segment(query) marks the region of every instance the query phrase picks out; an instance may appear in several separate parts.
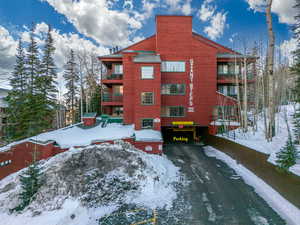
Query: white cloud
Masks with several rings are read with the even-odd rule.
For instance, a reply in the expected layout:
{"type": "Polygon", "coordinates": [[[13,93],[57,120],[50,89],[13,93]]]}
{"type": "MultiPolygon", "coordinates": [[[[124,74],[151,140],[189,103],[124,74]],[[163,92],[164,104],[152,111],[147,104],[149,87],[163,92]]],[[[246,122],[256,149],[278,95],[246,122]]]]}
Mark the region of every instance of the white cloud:
{"type": "Polygon", "coordinates": [[[133,0],[124,0],[123,8],[129,9],[129,10],[133,9],[133,0]]]}
{"type": "Polygon", "coordinates": [[[192,0],[165,0],[164,2],[164,6],[168,11],[172,13],[176,12],[183,13],[185,15],[190,15],[192,12],[192,8],[191,4],[192,0]]]}
{"type": "MultiPolygon", "coordinates": [[[[102,46],[95,45],[92,41],[82,38],[78,34],[70,33],[66,33],[62,34],[56,29],[52,29],[52,34],[54,41],[56,50],[54,55],[54,59],[59,72],[59,81],[62,82],[61,72],[66,62],[66,58],[72,48],[76,52],[81,52],[92,53],[98,55],[103,55],[108,53],[108,49],[102,46]]],[[[17,42],[9,33],[4,27],[0,26],[0,79],[2,78],[2,74],[10,75],[12,71],[15,60],[15,56],[16,52],[17,42]]],[[[47,24],[43,23],[36,24],[35,38],[39,46],[41,47],[43,46],[48,28],[47,24]]],[[[25,31],[19,33],[25,43],[30,41],[29,34],[29,29],[24,27],[25,31]]]]}
{"type": "MultiPolygon", "coordinates": [[[[272,8],[271,11],[276,14],[279,18],[279,22],[289,24],[293,24],[296,22],[294,18],[297,12],[297,10],[292,6],[296,5],[296,0],[273,0],[272,8]]],[[[262,12],[265,10],[266,2],[266,0],[245,0],[249,3],[249,8],[255,11],[262,12]]]]}
{"type": "Polygon", "coordinates": [[[192,12],[191,4],[191,0],[187,0],[189,1],[186,1],[182,7],[182,11],[184,15],[190,15],[192,12]]]}
{"type": "Polygon", "coordinates": [[[205,27],[204,26],[204,31],[208,36],[210,38],[214,40],[222,36],[227,25],[226,22],[227,16],[227,12],[217,12],[216,6],[212,4],[214,0],[204,0],[197,14],[198,18],[203,22],[210,22],[208,23],[210,24],[205,27]]]}
{"type": "Polygon", "coordinates": [[[83,0],[79,1],[61,0],[42,0],[48,2],[56,11],[66,16],[69,22],[73,24],[79,32],[95,40],[102,45],[119,45],[124,46],[128,45],[128,41],[131,34],[142,26],[141,22],[133,16],[132,17],[130,11],[122,10],[124,11],[113,10],[108,2],[104,0],[83,0]]]}
{"type": "Polygon", "coordinates": [[[296,38],[291,38],[290,40],[286,40],[279,46],[282,57],[290,64],[292,64],[294,62],[293,58],[293,52],[297,49],[297,45],[298,43],[296,38]]]}
{"type": "MultiPolygon", "coordinates": [[[[77,34],[71,33],[66,33],[62,34],[56,29],[52,29],[52,35],[55,45],[56,49],[55,54],[54,56],[57,67],[61,69],[65,63],[66,56],[68,55],[71,49],[72,49],[76,52],[83,52],[92,53],[100,55],[106,54],[108,53],[108,49],[104,47],[98,46],[89,40],[82,38],[77,34]]],[[[41,45],[43,44],[45,39],[44,39],[48,30],[48,26],[44,23],[41,23],[36,25],[36,32],[35,30],[36,37],[36,41],[41,45]]],[[[24,33],[28,33],[28,31],[27,31],[23,33],[24,37],[24,33]]]]}
{"type": "Polygon", "coordinates": [[[1,81],[4,78],[8,77],[12,69],[15,62],[15,57],[17,45],[18,44],[11,35],[7,29],[0,25],[0,77],[1,81]]]}
{"type": "Polygon", "coordinates": [[[206,0],[201,6],[200,10],[198,11],[197,15],[201,21],[205,22],[209,20],[210,18],[211,20],[211,18],[215,12],[215,7],[214,7],[208,4],[212,1],[210,0],[206,0]]]}
{"type": "Polygon", "coordinates": [[[205,27],[204,30],[205,33],[213,40],[215,40],[223,35],[225,27],[226,27],[226,21],[227,13],[222,13],[220,12],[213,16],[213,17],[210,21],[210,25],[205,27]]]}

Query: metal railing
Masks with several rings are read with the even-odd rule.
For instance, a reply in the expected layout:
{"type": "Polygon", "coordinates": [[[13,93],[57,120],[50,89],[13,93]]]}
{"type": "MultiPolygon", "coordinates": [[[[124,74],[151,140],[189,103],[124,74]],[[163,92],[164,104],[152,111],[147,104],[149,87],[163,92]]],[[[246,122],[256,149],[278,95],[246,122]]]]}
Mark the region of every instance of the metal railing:
{"type": "MultiPolygon", "coordinates": [[[[217,75],[217,79],[220,80],[234,80],[236,79],[236,75],[232,73],[225,74],[221,73],[218,73],[217,75]]],[[[252,80],[254,79],[254,75],[252,73],[248,73],[250,74],[247,74],[247,80],[252,80]]],[[[238,74],[238,79],[241,80],[244,78],[242,74],[238,74]]]]}
{"type": "Polygon", "coordinates": [[[105,73],[107,74],[102,74],[102,79],[105,80],[122,80],[123,78],[123,74],[109,73],[105,73]]]}
{"type": "Polygon", "coordinates": [[[122,102],[123,100],[123,95],[116,94],[104,93],[103,93],[102,97],[102,101],[105,102],[122,102]]]}

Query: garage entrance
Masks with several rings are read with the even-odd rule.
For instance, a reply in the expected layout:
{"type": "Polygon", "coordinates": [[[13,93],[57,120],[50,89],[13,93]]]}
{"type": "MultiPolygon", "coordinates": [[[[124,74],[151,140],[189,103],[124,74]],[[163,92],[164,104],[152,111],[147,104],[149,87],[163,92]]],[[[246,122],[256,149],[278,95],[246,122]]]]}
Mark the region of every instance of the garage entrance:
{"type": "Polygon", "coordinates": [[[174,127],[163,127],[162,130],[163,138],[165,143],[176,143],[187,144],[194,143],[196,139],[197,141],[196,131],[196,127],[186,127],[182,128],[174,127]]]}

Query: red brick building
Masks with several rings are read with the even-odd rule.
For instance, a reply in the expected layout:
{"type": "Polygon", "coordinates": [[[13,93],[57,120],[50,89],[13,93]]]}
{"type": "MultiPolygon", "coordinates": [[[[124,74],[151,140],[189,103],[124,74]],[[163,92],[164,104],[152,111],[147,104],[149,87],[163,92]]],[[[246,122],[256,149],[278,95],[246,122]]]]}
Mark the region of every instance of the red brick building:
{"type": "MultiPolygon", "coordinates": [[[[218,106],[226,104],[231,114],[235,115],[235,110],[237,90],[236,82],[244,82],[236,79],[236,72],[240,78],[242,68],[241,63],[246,62],[245,66],[255,61],[255,57],[245,56],[193,32],[191,16],[156,16],[156,34],[113,54],[98,57],[107,69],[107,73],[102,76],[102,83],[106,87],[103,94],[102,103],[103,113],[113,116],[122,117],[124,124],[134,124],[136,129],[152,128],[156,130],[189,131],[196,137],[200,129],[209,127],[213,120],[218,118],[218,106]]],[[[247,82],[251,84],[250,78],[247,82]]],[[[214,132],[215,128],[210,130],[214,132]]]]}

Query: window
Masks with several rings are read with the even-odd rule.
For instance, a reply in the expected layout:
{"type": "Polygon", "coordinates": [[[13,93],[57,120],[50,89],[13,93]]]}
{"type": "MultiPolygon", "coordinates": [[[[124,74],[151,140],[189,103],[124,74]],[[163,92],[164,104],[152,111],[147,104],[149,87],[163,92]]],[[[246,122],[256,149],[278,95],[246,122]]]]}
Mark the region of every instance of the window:
{"type": "Polygon", "coordinates": [[[142,66],[141,69],[141,79],[153,79],[154,77],[154,67],[152,66],[142,66]]]}
{"type": "Polygon", "coordinates": [[[218,67],[218,74],[228,74],[228,65],[226,64],[219,64],[218,67]]]}
{"type": "Polygon", "coordinates": [[[121,64],[117,64],[115,65],[114,66],[114,73],[117,74],[123,74],[123,65],[121,64]]]}
{"type": "Polygon", "coordinates": [[[161,65],[161,72],[185,72],[185,62],[183,61],[163,61],[161,65]]]}
{"type": "Polygon", "coordinates": [[[148,128],[150,129],[153,128],[153,119],[142,119],[142,126],[141,127],[145,129],[148,128]]]}
{"type": "Polygon", "coordinates": [[[164,106],[166,107],[162,107],[162,113],[161,113],[163,117],[184,117],[185,115],[185,108],[182,106],[164,106]]]}
{"type": "Polygon", "coordinates": [[[153,105],[154,103],[154,93],[152,92],[143,92],[141,95],[141,104],[144,105],[153,105]]]}
{"type": "Polygon", "coordinates": [[[228,86],[228,95],[237,95],[237,87],[235,86],[228,86]]]}
{"type": "Polygon", "coordinates": [[[161,94],[168,95],[184,95],[185,93],[185,84],[164,84],[162,85],[161,94]]]}

